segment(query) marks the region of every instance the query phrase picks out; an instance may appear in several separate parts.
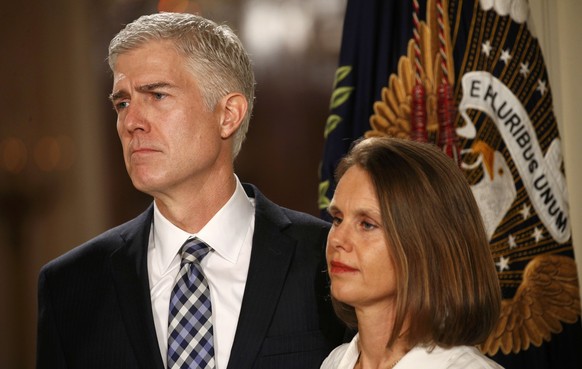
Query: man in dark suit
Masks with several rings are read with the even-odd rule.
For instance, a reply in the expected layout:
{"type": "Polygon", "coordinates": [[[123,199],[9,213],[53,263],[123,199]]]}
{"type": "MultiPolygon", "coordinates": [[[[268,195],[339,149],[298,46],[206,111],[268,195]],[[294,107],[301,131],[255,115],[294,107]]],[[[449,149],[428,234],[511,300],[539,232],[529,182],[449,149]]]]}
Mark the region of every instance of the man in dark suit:
{"type": "Polygon", "coordinates": [[[227,369],[262,368],[317,368],[332,348],[342,341],[343,329],[334,316],[328,296],[323,250],[329,225],[314,217],[280,207],[266,199],[253,185],[242,185],[234,173],[233,161],[240,149],[248,128],[254,97],[254,77],[249,59],[239,40],[230,29],[194,15],[163,13],[142,17],[126,26],[110,43],[109,61],[114,77],[111,99],[118,116],[117,129],[122,144],[126,167],[135,187],[153,197],[154,203],[137,218],[108,231],[51,262],[42,269],[39,279],[39,308],[37,368],[208,368],[227,369]],[[202,257],[193,261],[185,250],[194,242],[205,250],[202,257]],[[177,287],[182,279],[187,289],[177,287]],[[203,352],[207,359],[195,358],[203,352]]]}

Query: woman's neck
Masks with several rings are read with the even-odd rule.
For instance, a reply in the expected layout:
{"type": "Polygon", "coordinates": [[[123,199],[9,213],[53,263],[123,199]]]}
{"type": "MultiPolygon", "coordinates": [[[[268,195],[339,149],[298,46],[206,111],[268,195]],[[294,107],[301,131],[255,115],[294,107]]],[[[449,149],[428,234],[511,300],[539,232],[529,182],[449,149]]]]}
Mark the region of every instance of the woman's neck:
{"type": "Polygon", "coordinates": [[[358,321],[359,343],[359,348],[360,354],[356,368],[361,369],[390,369],[405,355],[408,350],[408,346],[405,339],[398,337],[390,348],[386,346],[389,339],[391,337],[394,319],[394,309],[390,308],[378,309],[369,309],[356,309],[358,321]]]}

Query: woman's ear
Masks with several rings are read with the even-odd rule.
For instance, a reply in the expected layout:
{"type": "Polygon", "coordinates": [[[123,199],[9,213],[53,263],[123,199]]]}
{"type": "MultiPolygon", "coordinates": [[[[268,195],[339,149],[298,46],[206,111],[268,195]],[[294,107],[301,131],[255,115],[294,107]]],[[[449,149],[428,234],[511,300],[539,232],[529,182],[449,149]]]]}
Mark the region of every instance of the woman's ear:
{"type": "Polygon", "coordinates": [[[245,96],[240,93],[230,93],[223,98],[223,116],[221,122],[221,137],[224,139],[231,137],[237,130],[241,124],[247,112],[248,104],[245,96]]]}

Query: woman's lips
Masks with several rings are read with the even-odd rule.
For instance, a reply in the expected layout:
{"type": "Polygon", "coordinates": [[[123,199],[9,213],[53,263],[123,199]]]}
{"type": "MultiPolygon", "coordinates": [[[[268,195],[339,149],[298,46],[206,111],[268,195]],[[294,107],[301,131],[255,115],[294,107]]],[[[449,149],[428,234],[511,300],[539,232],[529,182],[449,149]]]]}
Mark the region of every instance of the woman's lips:
{"type": "Polygon", "coordinates": [[[358,270],[342,263],[335,261],[331,261],[330,264],[330,272],[334,274],[347,273],[354,272],[358,270]]]}

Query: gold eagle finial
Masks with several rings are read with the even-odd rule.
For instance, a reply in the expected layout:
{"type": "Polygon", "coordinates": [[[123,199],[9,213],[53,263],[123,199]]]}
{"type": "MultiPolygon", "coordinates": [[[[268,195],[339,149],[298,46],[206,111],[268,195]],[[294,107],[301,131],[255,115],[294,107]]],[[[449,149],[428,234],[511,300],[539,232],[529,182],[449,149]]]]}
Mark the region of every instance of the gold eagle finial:
{"type": "MultiPolygon", "coordinates": [[[[439,83],[444,78],[453,87],[455,80],[449,22],[448,13],[442,10],[448,8],[448,1],[443,1],[438,8],[435,0],[428,0],[427,5],[427,22],[421,21],[419,25],[420,61],[418,65],[421,80],[426,92],[427,131],[434,136],[438,131],[437,91],[439,83]],[[439,26],[443,31],[443,38],[439,40],[439,26]],[[443,64],[443,59],[447,60],[443,64]]],[[[412,93],[415,81],[415,39],[408,41],[407,55],[402,56],[399,60],[397,73],[390,75],[387,87],[382,88],[381,95],[382,100],[374,103],[373,107],[374,113],[370,118],[370,125],[372,129],[365,133],[365,137],[378,136],[389,136],[403,138],[410,138],[411,128],[411,115],[412,93]]]]}

